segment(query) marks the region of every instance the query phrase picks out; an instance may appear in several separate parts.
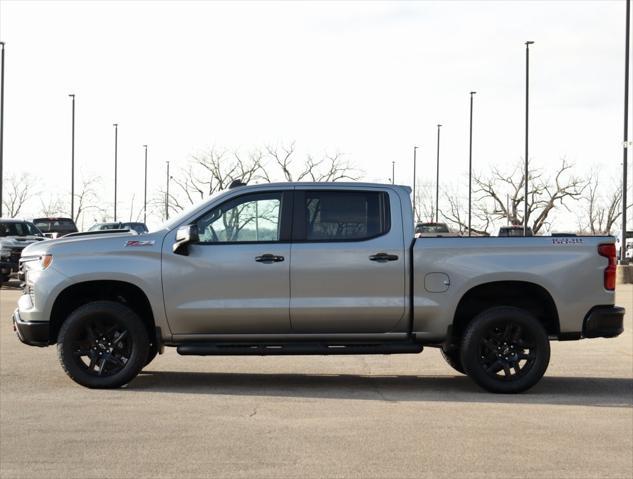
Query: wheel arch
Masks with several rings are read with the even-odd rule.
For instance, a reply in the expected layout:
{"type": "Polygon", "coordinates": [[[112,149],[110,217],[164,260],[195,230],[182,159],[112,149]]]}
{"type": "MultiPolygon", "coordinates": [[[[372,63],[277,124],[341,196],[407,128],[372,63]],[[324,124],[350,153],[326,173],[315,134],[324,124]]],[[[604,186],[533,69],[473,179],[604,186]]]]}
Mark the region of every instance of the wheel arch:
{"type": "Polygon", "coordinates": [[[550,336],[560,336],[560,325],[558,311],[552,296],[543,286],[527,281],[494,281],[477,285],[468,290],[461,298],[455,311],[450,333],[451,339],[461,338],[467,326],[473,318],[485,310],[497,306],[514,306],[528,311],[536,316],[550,336]]]}
{"type": "Polygon", "coordinates": [[[61,326],[71,313],[79,307],[90,302],[104,300],[114,301],[130,307],[142,320],[147,330],[150,343],[155,343],[157,335],[154,315],[147,294],[138,286],[128,282],[113,280],[94,280],[76,283],[66,287],[57,295],[51,309],[49,335],[49,344],[55,344],[61,326]]]}

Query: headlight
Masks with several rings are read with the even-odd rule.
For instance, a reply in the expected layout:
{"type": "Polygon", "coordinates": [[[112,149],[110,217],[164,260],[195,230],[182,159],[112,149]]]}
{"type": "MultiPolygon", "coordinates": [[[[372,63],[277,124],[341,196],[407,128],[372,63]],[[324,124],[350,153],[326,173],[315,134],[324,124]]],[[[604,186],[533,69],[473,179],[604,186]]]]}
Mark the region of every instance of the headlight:
{"type": "Polygon", "coordinates": [[[22,258],[22,263],[24,263],[26,269],[31,270],[37,271],[41,271],[45,270],[49,267],[52,262],[53,258],[51,254],[45,254],[45,255],[22,258]]]}

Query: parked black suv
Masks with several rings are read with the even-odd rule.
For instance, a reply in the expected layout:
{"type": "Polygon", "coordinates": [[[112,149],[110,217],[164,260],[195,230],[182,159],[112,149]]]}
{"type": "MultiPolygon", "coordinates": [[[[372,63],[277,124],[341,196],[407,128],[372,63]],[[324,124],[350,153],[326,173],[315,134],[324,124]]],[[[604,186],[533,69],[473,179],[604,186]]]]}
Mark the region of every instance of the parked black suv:
{"type": "Polygon", "coordinates": [[[30,244],[45,239],[42,233],[33,223],[22,220],[14,219],[0,219],[0,283],[7,282],[11,274],[18,271],[20,255],[23,249],[30,244]]]}

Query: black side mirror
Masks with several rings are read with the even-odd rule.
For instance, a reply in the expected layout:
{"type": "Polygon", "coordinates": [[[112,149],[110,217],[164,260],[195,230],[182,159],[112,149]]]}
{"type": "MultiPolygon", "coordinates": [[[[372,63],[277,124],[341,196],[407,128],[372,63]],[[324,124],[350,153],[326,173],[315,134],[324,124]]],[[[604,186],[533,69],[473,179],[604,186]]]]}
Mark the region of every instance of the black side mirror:
{"type": "Polygon", "coordinates": [[[192,224],[190,225],[182,226],[177,229],[176,235],[175,242],[173,246],[173,252],[177,254],[184,255],[188,255],[188,245],[191,243],[195,243],[199,241],[199,238],[197,226],[198,225],[192,224]]]}

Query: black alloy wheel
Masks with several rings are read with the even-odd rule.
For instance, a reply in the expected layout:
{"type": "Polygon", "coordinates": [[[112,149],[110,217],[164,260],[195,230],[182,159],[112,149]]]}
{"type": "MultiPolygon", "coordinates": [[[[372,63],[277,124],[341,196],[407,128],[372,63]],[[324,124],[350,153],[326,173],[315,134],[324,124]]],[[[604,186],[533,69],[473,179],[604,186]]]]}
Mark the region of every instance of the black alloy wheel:
{"type": "Polygon", "coordinates": [[[112,376],[120,372],[130,359],[133,345],[128,329],[115,318],[107,317],[98,317],[85,321],[82,328],[75,330],[75,336],[72,341],[73,356],[77,365],[89,374],[100,377],[112,376]]]}
{"type": "Polygon", "coordinates": [[[548,366],[550,354],[549,339],[540,321],[530,313],[522,309],[514,307],[495,307],[481,313],[470,323],[463,338],[461,359],[465,372],[482,387],[492,392],[503,393],[515,393],[527,390],[540,380],[548,366]]]}
{"type": "Polygon", "coordinates": [[[90,388],[114,388],[122,386],[132,380],[145,365],[150,353],[148,336],[145,326],[139,316],[124,304],[108,301],[96,301],[84,305],[76,309],[62,325],[58,335],[57,347],[59,359],[64,370],[75,382],[90,388]]]}

